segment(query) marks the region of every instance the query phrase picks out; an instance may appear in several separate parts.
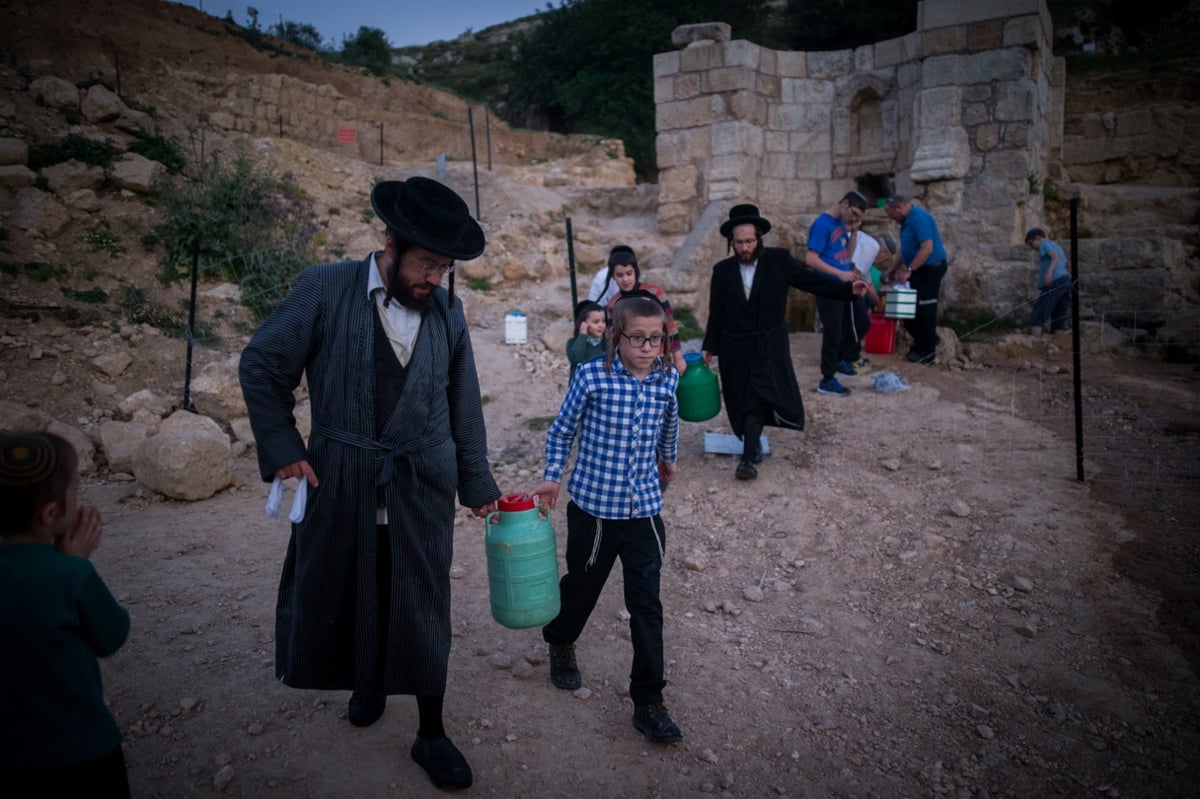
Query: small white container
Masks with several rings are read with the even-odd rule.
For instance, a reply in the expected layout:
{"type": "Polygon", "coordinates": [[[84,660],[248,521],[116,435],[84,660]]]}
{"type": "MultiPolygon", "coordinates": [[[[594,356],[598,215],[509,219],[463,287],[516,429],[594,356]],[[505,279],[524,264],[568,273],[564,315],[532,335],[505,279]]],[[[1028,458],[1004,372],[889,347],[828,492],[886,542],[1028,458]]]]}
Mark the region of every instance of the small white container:
{"type": "Polygon", "coordinates": [[[527,341],[527,317],[519,311],[513,311],[505,317],[505,344],[525,344],[527,341]]]}
{"type": "Polygon", "coordinates": [[[911,319],[915,318],[917,300],[916,295],[916,290],[903,288],[892,288],[887,291],[884,305],[886,317],[900,319],[911,319]]]}

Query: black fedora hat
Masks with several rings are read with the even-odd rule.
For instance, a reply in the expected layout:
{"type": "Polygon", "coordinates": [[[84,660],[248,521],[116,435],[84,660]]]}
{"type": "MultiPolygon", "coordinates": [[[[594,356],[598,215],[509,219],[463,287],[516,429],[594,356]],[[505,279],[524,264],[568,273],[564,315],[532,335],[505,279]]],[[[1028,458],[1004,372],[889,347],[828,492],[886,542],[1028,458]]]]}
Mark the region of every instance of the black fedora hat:
{"type": "Polygon", "coordinates": [[[435,180],[418,176],[402,181],[382,181],[373,188],[370,198],[373,210],[388,227],[416,246],[459,261],[471,260],[482,254],[486,244],[484,233],[479,225],[471,216],[467,205],[456,192],[435,180]]]}
{"type": "Polygon", "coordinates": [[[720,232],[723,237],[730,238],[733,228],[742,224],[753,224],[761,235],[765,235],[771,228],[771,222],[760,215],[758,207],[751,204],[740,204],[734,206],[729,213],[729,219],[721,225],[720,232]]]}

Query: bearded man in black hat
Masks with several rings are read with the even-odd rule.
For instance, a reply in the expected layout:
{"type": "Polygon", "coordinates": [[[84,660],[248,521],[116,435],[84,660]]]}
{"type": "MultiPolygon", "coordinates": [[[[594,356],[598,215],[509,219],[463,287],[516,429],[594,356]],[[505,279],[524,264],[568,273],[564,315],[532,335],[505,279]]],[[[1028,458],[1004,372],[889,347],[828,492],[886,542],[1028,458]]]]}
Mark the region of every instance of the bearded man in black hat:
{"type": "Polygon", "coordinates": [[[458,194],[432,179],[415,178],[377,183],[370,196],[373,209],[386,226],[384,248],[361,260],[312,266],[256,333],[240,358],[240,375],[264,481],[292,478],[307,481],[307,501],[301,521],[293,524],[278,594],[276,628],[276,676],[294,688],[352,691],[347,714],[352,725],[369,726],[382,716],[388,694],[414,694],[420,723],[410,754],[440,789],[462,789],[472,784],[471,767],[445,733],[442,717],[451,635],[449,574],[452,560],[455,496],[479,518],[495,509],[500,492],[489,470],[484,420],[470,337],[462,310],[452,294],[455,262],[479,257],[486,246],[483,232],[458,194]],[[306,376],[313,426],[307,445],[295,426],[294,391],[306,376]],[[450,291],[440,287],[448,274],[450,291]]]}
{"type": "Polygon", "coordinates": [[[702,348],[706,364],[717,358],[726,410],[733,432],[743,440],[743,455],[734,475],[740,480],[756,479],[761,456],[760,438],[764,426],[776,426],[802,430],[804,425],[804,410],[791,359],[786,317],[788,286],[826,297],[844,300],[867,293],[866,281],[834,282],[800,263],[785,248],[765,248],[762,238],[772,227],[753,204],[734,205],[720,231],[733,255],[713,265],[708,318],[702,348]]]}

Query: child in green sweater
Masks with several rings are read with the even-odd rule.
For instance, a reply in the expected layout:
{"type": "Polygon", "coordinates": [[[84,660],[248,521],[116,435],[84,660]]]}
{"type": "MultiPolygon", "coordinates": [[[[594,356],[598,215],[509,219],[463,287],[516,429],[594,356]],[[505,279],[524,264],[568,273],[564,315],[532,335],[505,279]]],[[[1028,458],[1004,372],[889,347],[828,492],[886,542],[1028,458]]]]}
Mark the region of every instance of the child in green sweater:
{"type": "Polygon", "coordinates": [[[101,517],[96,507],[78,507],[78,456],[71,443],[52,433],[38,432],[0,436],[0,647],[5,652],[0,667],[0,784],[5,795],[130,797],[119,728],[104,702],[98,658],[114,654],[125,641],[129,630],[129,613],[118,604],[88,559],[101,541],[101,517]]]}
{"type": "Polygon", "coordinates": [[[605,310],[599,303],[585,299],[576,305],[575,324],[576,335],[567,342],[566,351],[570,365],[570,377],[573,378],[578,365],[606,354],[607,346],[606,332],[607,326],[605,310]]]}

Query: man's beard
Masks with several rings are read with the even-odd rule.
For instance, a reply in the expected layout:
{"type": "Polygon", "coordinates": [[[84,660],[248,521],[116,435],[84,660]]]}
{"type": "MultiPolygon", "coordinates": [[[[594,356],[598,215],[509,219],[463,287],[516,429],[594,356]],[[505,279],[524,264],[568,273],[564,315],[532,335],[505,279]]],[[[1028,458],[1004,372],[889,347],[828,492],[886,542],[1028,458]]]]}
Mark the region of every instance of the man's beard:
{"type": "Polygon", "coordinates": [[[418,311],[423,315],[433,307],[434,293],[432,289],[423,296],[417,296],[411,287],[403,277],[396,274],[391,281],[390,292],[391,296],[405,308],[418,311]]]}
{"type": "Polygon", "coordinates": [[[739,256],[740,263],[748,265],[756,262],[761,255],[764,248],[763,242],[760,239],[756,245],[755,248],[748,258],[743,259],[739,256]]]}

